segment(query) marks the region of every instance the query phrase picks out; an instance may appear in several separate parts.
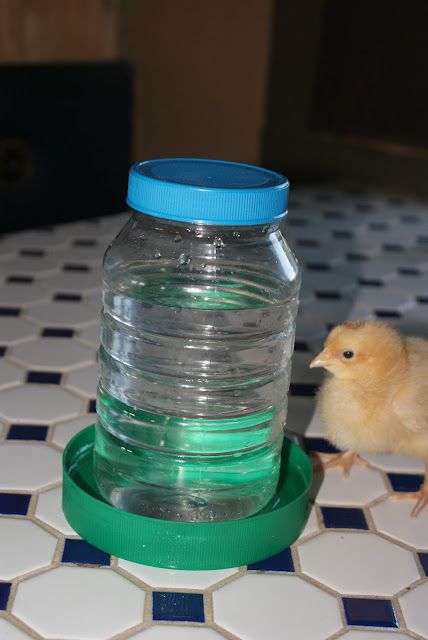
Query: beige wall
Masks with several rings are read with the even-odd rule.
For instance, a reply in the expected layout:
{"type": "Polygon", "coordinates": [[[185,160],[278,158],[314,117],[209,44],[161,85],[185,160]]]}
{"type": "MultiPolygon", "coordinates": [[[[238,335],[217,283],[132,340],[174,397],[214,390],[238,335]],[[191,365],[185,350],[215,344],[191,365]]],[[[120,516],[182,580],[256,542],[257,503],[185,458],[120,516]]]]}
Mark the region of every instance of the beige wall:
{"type": "Polygon", "coordinates": [[[55,62],[94,60],[107,60],[117,57],[118,20],[120,0],[102,0],[0,0],[0,63],[55,62]]]}
{"type": "Polygon", "coordinates": [[[221,158],[254,163],[260,162],[273,0],[0,0],[0,63],[96,61],[121,58],[129,60],[135,67],[134,159],[175,155],[221,158]]]}
{"type": "Polygon", "coordinates": [[[134,154],[136,159],[173,155],[180,155],[219,158],[255,163],[260,160],[261,138],[264,121],[264,106],[273,0],[129,0],[125,6],[121,34],[122,54],[136,65],[136,97],[134,154]]]}

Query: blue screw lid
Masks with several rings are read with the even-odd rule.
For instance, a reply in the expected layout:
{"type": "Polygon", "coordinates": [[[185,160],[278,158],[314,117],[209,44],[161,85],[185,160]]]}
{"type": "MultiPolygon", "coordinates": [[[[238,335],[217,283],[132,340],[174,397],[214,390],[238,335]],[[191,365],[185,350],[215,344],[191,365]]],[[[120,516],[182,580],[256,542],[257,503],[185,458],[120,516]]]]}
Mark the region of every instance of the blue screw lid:
{"type": "Polygon", "coordinates": [[[135,210],[154,216],[178,221],[195,222],[224,225],[245,225],[264,224],[280,220],[287,212],[289,182],[283,175],[260,167],[238,163],[204,159],[182,158],[165,158],[142,162],[131,166],[129,177],[127,204],[135,210]]]}

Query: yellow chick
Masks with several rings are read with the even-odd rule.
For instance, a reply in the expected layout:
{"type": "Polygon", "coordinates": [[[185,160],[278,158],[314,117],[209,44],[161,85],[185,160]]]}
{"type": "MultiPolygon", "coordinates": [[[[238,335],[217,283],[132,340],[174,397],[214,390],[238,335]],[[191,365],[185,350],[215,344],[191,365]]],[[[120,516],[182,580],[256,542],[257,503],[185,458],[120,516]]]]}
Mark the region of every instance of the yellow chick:
{"type": "Polygon", "coordinates": [[[344,453],[321,455],[322,468],[342,467],[346,478],[353,463],[365,465],[358,453],[384,453],[389,452],[421,458],[425,464],[425,481],[419,492],[399,494],[398,498],[416,498],[416,503],[411,516],[416,517],[428,503],[428,341],[414,337],[404,338],[395,330],[384,323],[367,321],[344,324],[333,329],[326,340],[324,349],[310,362],[310,367],[323,367],[330,373],[319,391],[320,408],[328,439],[344,453]]]}

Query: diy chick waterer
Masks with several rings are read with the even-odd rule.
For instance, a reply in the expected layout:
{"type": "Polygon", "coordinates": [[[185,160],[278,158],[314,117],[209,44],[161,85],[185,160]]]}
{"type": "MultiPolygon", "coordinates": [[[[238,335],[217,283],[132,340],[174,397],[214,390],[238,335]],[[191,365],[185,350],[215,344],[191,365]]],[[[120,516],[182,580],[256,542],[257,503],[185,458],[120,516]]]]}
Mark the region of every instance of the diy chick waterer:
{"type": "Polygon", "coordinates": [[[179,569],[216,569],[256,562],[281,551],[296,539],[306,522],[312,467],[302,449],[283,437],[300,282],[298,264],[283,235],[280,224],[287,212],[288,182],[282,175],[257,167],[235,163],[190,159],[164,159],[140,163],[131,168],[127,201],[134,212],[107,250],[103,262],[103,305],[99,355],[98,422],[73,438],[64,452],[63,508],[69,523],[84,538],[104,551],[135,562],[179,569]]]}

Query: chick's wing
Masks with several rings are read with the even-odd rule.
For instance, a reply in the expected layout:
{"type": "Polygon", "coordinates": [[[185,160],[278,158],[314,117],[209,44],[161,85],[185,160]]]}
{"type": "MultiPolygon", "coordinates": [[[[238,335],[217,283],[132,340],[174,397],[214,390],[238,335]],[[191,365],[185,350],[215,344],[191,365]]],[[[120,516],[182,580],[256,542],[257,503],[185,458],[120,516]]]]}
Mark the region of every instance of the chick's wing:
{"type": "Polygon", "coordinates": [[[408,354],[410,366],[408,373],[403,378],[401,386],[393,399],[392,407],[394,411],[401,420],[407,429],[414,432],[424,430],[428,431],[428,341],[418,338],[407,338],[405,342],[408,354]]]}

